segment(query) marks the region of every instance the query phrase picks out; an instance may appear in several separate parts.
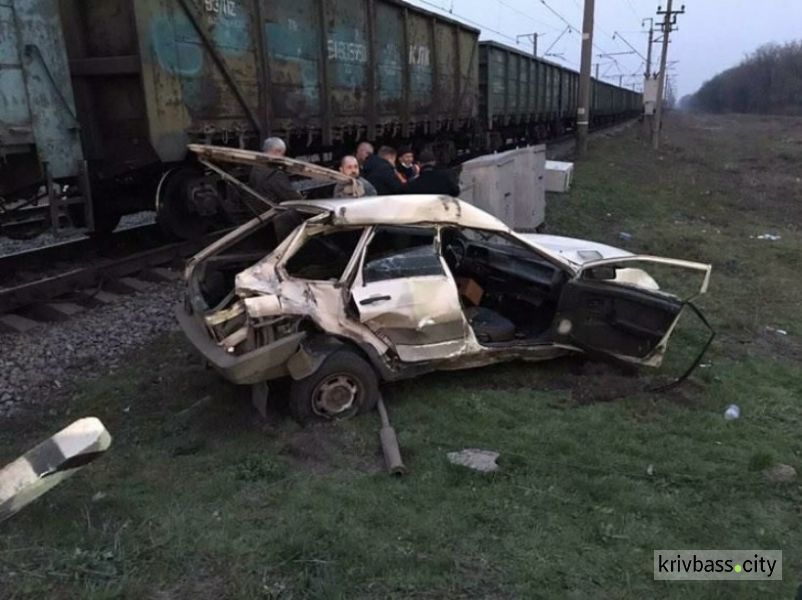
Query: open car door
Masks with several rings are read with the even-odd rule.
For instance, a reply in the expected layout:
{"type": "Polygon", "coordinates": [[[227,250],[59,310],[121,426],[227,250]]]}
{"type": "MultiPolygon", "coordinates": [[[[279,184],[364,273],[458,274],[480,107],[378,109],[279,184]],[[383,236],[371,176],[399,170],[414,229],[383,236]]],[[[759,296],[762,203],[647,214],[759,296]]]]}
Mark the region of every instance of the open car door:
{"type": "Polygon", "coordinates": [[[459,300],[457,287],[434,243],[436,233],[434,229],[423,227],[388,227],[375,228],[361,259],[361,266],[351,290],[351,296],[361,322],[394,348],[401,360],[411,362],[448,358],[464,349],[468,328],[459,300]]]}
{"type": "Polygon", "coordinates": [[[554,342],[577,348],[592,354],[604,354],[627,362],[651,366],[660,366],[669,339],[685,307],[690,305],[690,300],[706,292],[709,282],[711,266],[695,262],[648,256],[630,256],[593,261],[584,265],[574,278],[567,282],[562,290],[554,325],[554,342]],[[694,272],[701,282],[696,289],[684,295],[671,294],[660,287],[653,277],[642,268],[657,265],[685,273],[694,272]]]}

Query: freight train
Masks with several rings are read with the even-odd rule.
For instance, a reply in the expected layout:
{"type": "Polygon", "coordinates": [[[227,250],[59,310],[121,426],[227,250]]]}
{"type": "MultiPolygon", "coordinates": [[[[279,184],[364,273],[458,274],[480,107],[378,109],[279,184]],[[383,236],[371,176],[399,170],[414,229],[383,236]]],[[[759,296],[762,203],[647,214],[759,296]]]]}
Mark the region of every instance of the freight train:
{"type": "MultiPolygon", "coordinates": [[[[49,225],[56,228],[68,217],[73,224],[99,234],[113,230],[122,214],[155,209],[160,223],[178,237],[191,237],[220,221],[230,208],[224,185],[193,163],[186,150],[188,143],[205,143],[255,149],[268,134],[286,138],[292,155],[314,155],[335,158],[364,139],[395,145],[405,143],[434,145],[445,160],[519,143],[543,140],[574,128],[578,93],[578,73],[494,42],[479,42],[479,30],[397,0],[0,0],[0,226],[36,205],[46,208],[49,225]]],[[[593,80],[591,123],[603,124],[639,114],[641,94],[593,80]]]]}

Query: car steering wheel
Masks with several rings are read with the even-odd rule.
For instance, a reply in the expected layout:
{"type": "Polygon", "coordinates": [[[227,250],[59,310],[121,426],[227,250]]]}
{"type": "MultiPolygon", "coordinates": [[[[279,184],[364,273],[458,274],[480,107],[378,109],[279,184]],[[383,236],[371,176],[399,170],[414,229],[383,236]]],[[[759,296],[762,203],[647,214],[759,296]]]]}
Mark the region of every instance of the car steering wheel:
{"type": "Polygon", "coordinates": [[[454,262],[455,269],[460,266],[466,255],[466,244],[461,240],[455,239],[446,247],[446,251],[451,257],[454,262]]]}

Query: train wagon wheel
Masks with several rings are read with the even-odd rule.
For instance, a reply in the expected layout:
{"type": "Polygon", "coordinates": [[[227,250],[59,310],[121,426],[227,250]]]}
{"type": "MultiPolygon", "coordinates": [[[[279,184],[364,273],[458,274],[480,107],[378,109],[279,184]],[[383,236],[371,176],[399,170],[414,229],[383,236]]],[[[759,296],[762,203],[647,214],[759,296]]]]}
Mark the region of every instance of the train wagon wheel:
{"type": "Polygon", "coordinates": [[[215,188],[206,182],[201,171],[187,167],[178,167],[167,172],[163,175],[158,187],[156,197],[156,213],[157,222],[166,235],[180,239],[197,239],[213,227],[216,219],[219,202],[215,188]]]}

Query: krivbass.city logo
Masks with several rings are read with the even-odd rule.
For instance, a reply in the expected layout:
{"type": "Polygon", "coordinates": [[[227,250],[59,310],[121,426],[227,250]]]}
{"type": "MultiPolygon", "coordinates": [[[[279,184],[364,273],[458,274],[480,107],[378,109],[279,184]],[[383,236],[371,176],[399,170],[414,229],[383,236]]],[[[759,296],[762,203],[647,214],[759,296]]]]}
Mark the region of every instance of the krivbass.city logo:
{"type": "Polygon", "coordinates": [[[688,580],[782,580],[782,551],[778,550],[654,550],[654,579],[679,581],[688,580]]]}

